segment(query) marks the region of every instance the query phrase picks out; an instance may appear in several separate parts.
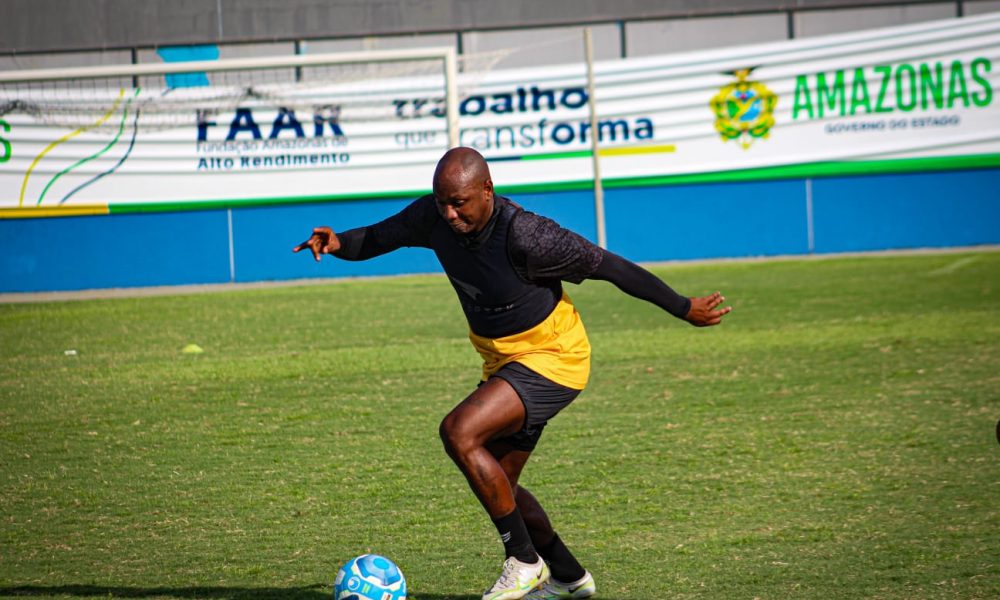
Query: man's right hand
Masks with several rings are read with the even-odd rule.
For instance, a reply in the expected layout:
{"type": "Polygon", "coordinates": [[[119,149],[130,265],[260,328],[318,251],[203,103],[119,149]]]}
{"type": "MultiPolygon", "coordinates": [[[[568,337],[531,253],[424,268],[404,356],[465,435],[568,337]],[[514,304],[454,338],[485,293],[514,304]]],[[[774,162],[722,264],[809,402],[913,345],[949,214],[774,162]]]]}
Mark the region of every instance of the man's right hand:
{"type": "Polygon", "coordinates": [[[320,254],[332,254],[339,250],[341,246],[340,241],[331,228],[325,226],[314,228],[312,236],[304,242],[293,248],[293,252],[297,253],[306,248],[310,249],[316,261],[320,261],[320,254]]]}

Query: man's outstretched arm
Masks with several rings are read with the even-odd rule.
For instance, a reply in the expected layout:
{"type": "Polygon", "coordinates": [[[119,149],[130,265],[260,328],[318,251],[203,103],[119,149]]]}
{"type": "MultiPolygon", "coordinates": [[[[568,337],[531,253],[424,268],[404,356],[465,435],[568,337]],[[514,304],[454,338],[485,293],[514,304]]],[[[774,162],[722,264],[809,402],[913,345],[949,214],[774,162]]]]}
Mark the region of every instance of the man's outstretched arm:
{"type": "Polygon", "coordinates": [[[584,279],[597,279],[609,281],[628,294],[655,304],[671,314],[696,326],[718,325],[732,307],[718,309],[725,299],[717,292],[708,296],[688,298],[677,293],[653,274],[632,262],[599,247],[576,233],[561,227],[552,220],[524,211],[516,217],[512,226],[511,247],[510,252],[512,261],[524,278],[531,280],[558,279],[580,284],[584,279]]]}
{"type": "Polygon", "coordinates": [[[603,258],[595,271],[589,278],[609,281],[628,294],[655,304],[677,318],[683,319],[696,326],[709,326],[721,323],[722,317],[732,311],[731,307],[717,308],[726,300],[719,291],[708,296],[688,298],[679,294],[657,277],[642,267],[606,250],[602,250],[603,258]]]}
{"type": "Polygon", "coordinates": [[[426,246],[427,233],[437,216],[426,196],[415,201],[398,213],[376,224],[348,230],[337,234],[329,227],[318,227],[313,229],[312,237],[292,249],[296,253],[308,248],[317,262],[323,254],[333,255],[345,260],[356,261],[373,258],[405,246],[426,246]]]}

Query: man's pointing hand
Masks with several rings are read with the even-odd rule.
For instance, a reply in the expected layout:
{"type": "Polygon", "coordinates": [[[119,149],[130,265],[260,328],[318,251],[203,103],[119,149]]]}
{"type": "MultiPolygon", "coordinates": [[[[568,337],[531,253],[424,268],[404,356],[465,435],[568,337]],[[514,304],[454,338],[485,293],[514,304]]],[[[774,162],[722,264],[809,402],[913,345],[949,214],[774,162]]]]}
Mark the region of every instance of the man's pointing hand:
{"type": "Polygon", "coordinates": [[[339,239],[330,227],[318,227],[313,229],[312,237],[292,249],[296,253],[306,248],[310,249],[316,261],[320,261],[320,254],[332,254],[341,248],[341,244],[339,239]]]}

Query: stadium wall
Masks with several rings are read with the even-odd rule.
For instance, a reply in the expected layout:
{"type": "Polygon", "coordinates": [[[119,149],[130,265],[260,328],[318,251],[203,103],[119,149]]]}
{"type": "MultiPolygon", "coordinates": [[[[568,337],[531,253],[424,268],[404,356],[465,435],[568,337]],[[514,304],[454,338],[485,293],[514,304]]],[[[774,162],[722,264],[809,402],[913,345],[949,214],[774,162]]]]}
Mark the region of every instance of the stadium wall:
{"type": "MultiPolygon", "coordinates": [[[[1000,169],[947,172],[610,189],[605,192],[608,248],[630,259],[643,262],[711,258],[818,254],[912,248],[1000,244],[1000,169]]],[[[341,230],[374,222],[403,208],[410,200],[397,199],[143,214],[0,220],[0,292],[22,292],[402,274],[441,271],[431,251],[409,248],[362,263],[325,259],[319,266],[307,255],[294,255],[290,249],[308,236],[312,226],[326,224],[341,230]]],[[[550,217],[592,240],[596,239],[592,192],[586,191],[512,195],[524,208],[550,217]]]]}
{"type": "MultiPolygon", "coordinates": [[[[1000,11],[1000,0],[880,0],[876,2],[825,0],[791,3],[768,0],[731,0],[716,2],[635,0],[607,7],[564,0],[546,3],[436,0],[429,2],[372,1],[359,13],[354,2],[326,2],[332,17],[300,19],[316,2],[295,0],[276,7],[262,1],[213,3],[157,0],[141,11],[124,0],[89,0],[68,4],[57,0],[13,0],[0,6],[0,70],[73,66],[160,62],[157,48],[174,44],[217,44],[221,58],[448,45],[469,53],[521,46],[544,39],[545,53],[533,47],[504,57],[497,69],[579,61],[581,24],[595,25],[595,54],[598,61],[821,35],[1000,11]]],[[[634,260],[649,261],[840,252],[1000,243],[1000,169],[980,170],[607,189],[608,247],[634,260]]],[[[321,265],[289,251],[318,223],[344,228],[368,223],[399,210],[407,200],[366,201],[76,217],[0,220],[0,292],[15,292],[374,275],[437,271],[436,261],[428,251],[406,250],[360,264],[326,259],[321,265]]],[[[591,193],[578,191],[513,195],[520,203],[596,239],[591,193]]]]}

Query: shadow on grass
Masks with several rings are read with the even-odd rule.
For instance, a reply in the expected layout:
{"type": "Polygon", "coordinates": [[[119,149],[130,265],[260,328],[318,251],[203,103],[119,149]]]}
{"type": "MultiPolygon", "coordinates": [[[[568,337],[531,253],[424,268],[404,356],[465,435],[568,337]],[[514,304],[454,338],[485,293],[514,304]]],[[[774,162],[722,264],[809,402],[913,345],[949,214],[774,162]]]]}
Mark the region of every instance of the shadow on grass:
{"type": "Polygon", "coordinates": [[[53,596],[121,598],[181,598],[227,600],[330,600],[333,591],[329,586],[318,584],[304,587],[278,588],[202,587],[142,587],[71,585],[42,586],[26,585],[0,588],[0,596],[25,597],[53,596]]]}
{"type": "MultiPolygon", "coordinates": [[[[0,587],[0,597],[60,597],[145,598],[181,598],[223,600],[332,600],[332,587],[325,584],[316,584],[311,586],[286,588],[195,587],[127,587],[82,585],[36,586],[29,585],[23,586],[0,587]]],[[[411,600],[480,600],[480,595],[419,594],[409,596],[411,600]]]]}

